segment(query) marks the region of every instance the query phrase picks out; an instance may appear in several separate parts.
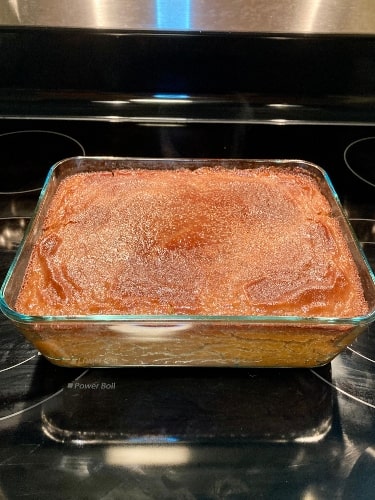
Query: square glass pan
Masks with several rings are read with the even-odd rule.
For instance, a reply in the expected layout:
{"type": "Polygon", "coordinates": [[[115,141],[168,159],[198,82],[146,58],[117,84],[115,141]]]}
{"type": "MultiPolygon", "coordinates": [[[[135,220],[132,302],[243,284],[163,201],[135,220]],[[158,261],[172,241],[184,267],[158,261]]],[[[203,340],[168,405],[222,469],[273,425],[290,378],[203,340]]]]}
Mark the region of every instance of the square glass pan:
{"type": "Polygon", "coordinates": [[[245,367],[312,367],[326,364],[348,345],[373,321],[375,314],[375,296],[374,277],[351,227],[345,216],[333,186],[325,171],[313,164],[298,160],[155,159],[101,157],[76,157],[60,161],[52,167],[44,184],[34,216],[1,288],[0,305],[3,312],[23,333],[28,340],[50,361],[61,366],[102,367],[137,366],[212,366],[245,367]],[[30,316],[18,313],[14,308],[23,280],[33,246],[41,232],[44,219],[50,203],[61,181],[66,177],[77,173],[141,168],[152,169],[167,169],[211,167],[219,165],[225,168],[250,169],[265,166],[275,166],[291,169],[302,169],[316,180],[330,204],[333,216],[337,218],[358,269],[369,311],[365,316],[349,318],[311,318],[292,316],[250,316],[122,315],[48,316],[30,316]]]}

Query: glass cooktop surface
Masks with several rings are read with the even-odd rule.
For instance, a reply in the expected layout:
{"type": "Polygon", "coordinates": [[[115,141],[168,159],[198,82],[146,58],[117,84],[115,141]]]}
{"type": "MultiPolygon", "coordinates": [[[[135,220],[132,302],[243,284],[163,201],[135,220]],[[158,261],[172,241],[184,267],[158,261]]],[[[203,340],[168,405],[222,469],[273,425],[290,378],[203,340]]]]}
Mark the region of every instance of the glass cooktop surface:
{"type": "MultiPolygon", "coordinates": [[[[145,499],[296,499],[371,498],[375,484],[375,330],[371,327],[329,365],[313,369],[150,368],[92,369],[69,369],[51,365],[30,345],[2,314],[0,320],[0,497],[47,499],[75,498],[106,499],[126,498],[145,499]]],[[[371,265],[375,270],[375,129],[370,126],[343,125],[186,123],[173,124],[51,120],[2,120],[0,124],[0,280],[4,278],[32,215],[47,172],[54,163],[67,157],[83,155],[96,156],[216,158],[298,159],[315,163],[327,171],[371,265]]]]}

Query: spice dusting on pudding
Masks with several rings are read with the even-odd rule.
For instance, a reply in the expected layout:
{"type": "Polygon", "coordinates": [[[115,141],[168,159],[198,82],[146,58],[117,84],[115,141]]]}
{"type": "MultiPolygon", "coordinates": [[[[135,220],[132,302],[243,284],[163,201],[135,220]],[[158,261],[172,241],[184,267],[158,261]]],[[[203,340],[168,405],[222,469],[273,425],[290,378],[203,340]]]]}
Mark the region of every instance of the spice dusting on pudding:
{"type": "Polygon", "coordinates": [[[273,166],[242,170],[204,167],[196,169],[158,170],[139,169],[89,172],[73,175],[62,181],[50,205],[41,235],[35,244],[16,305],[17,311],[29,315],[85,315],[89,314],[170,315],[241,315],[327,317],[345,318],[366,314],[368,310],[357,270],[337,220],[332,216],[330,206],[314,178],[300,169],[284,169],[273,166]]]}

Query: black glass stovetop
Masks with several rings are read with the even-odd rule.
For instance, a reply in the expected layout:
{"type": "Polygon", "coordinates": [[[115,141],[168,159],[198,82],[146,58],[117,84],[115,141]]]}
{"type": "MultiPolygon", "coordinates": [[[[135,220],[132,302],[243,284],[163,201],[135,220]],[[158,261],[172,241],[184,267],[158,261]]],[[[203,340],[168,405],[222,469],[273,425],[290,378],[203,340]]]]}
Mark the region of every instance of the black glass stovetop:
{"type": "MultiPolygon", "coordinates": [[[[372,498],[375,485],[375,328],[370,328],[329,365],[313,369],[148,368],[94,369],[69,369],[51,365],[29,344],[4,316],[0,316],[0,498],[71,499],[248,499],[349,499],[372,498]]],[[[370,126],[336,125],[311,125],[187,123],[171,124],[52,120],[2,120],[0,127],[0,280],[4,278],[36,204],[47,171],[57,160],[76,155],[145,157],[290,158],[314,162],[327,171],[371,265],[375,268],[375,129],[370,126]]]]}

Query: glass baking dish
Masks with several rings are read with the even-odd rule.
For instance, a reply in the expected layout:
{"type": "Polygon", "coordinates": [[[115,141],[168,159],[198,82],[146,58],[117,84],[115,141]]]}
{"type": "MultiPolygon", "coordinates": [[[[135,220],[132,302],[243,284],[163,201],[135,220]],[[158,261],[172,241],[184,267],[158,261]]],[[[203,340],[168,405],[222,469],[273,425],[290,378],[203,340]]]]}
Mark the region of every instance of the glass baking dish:
{"type": "Polygon", "coordinates": [[[23,333],[26,338],[48,359],[57,365],[76,367],[163,366],[290,367],[316,367],[328,363],[360,334],[375,318],[375,295],[374,276],[346,217],[330,180],[325,171],[313,164],[298,160],[260,160],[156,159],[97,157],[76,157],[60,161],[51,168],[41,192],[36,210],[1,289],[0,302],[1,310],[23,333]],[[51,201],[62,180],[71,175],[78,173],[127,169],[167,169],[211,167],[218,165],[226,168],[251,169],[262,167],[282,167],[290,170],[301,169],[317,181],[321,191],[329,202],[332,215],[337,219],[360,276],[368,311],[365,315],[347,318],[328,317],[280,316],[205,316],[184,314],[142,315],[97,314],[66,316],[30,316],[16,311],[15,304],[20,291],[33,247],[42,230],[44,220],[51,201]]]}

